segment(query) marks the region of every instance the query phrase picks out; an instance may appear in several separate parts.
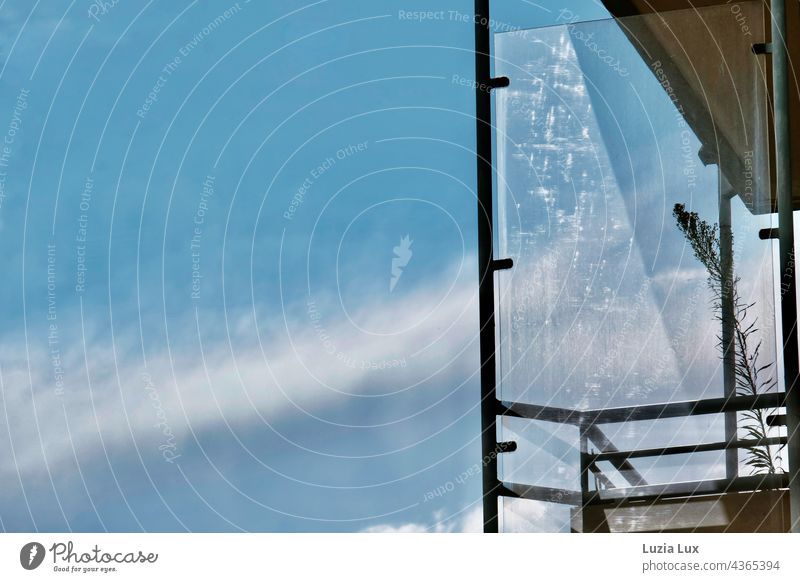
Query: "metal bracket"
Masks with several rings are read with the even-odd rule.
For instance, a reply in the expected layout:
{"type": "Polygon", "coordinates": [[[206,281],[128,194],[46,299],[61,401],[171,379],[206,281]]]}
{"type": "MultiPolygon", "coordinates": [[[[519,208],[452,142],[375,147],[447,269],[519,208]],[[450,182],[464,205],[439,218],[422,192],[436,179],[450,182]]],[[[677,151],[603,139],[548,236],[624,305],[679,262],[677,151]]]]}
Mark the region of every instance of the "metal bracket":
{"type": "Polygon", "coordinates": [[[491,261],[491,267],[492,271],[495,271],[511,269],[513,266],[513,259],[509,258],[502,259],[496,260],[491,261]]]}
{"type": "Polygon", "coordinates": [[[765,228],[760,230],[759,231],[759,238],[762,240],[775,239],[779,239],[779,228],[765,228]]]}
{"type": "Polygon", "coordinates": [[[757,43],[752,45],[752,52],[757,55],[762,54],[771,54],[773,51],[773,43],[757,43]]]}
{"type": "Polygon", "coordinates": [[[490,78],[487,86],[491,89],[495,89],[510,86],[510,79],[504,76],[500,76],[502,77],[490,78]]]}
{"type": "Polygon", "coordinates": [[[766,420],[769,427],[781,427],[786,426],[787,418],[786,414],[774,414],[767,416],[766,420]]]}
{"type": "Polygon", "coordinates": [[[496,449],[498,453],[502,453],[513,452],[517,450],[517,443],[514,441],[505,441],[503,442],[498,442],[496,449]]]}

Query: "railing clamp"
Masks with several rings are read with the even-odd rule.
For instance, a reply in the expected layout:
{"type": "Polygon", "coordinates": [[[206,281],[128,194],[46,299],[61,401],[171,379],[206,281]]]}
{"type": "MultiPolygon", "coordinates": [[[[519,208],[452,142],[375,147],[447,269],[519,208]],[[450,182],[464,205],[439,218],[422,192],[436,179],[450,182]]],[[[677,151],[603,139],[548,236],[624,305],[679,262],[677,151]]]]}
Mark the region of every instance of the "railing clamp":
{"type": "Polygon", "coordinates": [[[504,453],[513,452],[517,450],[517,443],[514,441],[505,441],[501,442],[497,442],[496,451],[499,453],[504,453]]]}
{"type": "Polygon", "coordinates": [[[510,79],[505,76],[500,76],[502,77],[490,78],[487,86],[491,89],[495,89],[510,86],[510,79]]]}
{"type": "Polygon", "coordinates": [[[773,51],[773,43],[757,43],[752,45],[752,52],[757,55],[762,54],[771,54],[773,51]]]}
{"type": "Polygon", "coordinates": [[[505,259],[493,260],[491,262],[491,270],[494,271],[505,270],[513,268],[513,259],[509,258],[503,258],[505,259]]]}

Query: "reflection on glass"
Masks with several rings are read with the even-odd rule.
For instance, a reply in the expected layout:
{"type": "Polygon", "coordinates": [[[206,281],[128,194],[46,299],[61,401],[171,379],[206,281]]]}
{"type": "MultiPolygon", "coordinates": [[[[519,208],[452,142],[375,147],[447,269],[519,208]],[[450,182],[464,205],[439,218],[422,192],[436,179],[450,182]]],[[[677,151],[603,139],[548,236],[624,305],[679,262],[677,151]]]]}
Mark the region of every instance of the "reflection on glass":
{"type": "MultiPolygon", "coordinates": [[[[746,36],[728,6],[558,26],[495,35],[495,74],[510,77],[511,84],[496,95],[498,226],[499,256],[514,258],[514,269],[499,273],[499,398],[505,402],[537,405],[544,410],[590,411],[694,401],[777,390],[779,369],[776,352],[772,242],[759,239],[759,230],[773,226],[763,57],[752,54],[751,45],[764,40],[764,22],[758,2],[738,3],[750,26],[746,36]],[[715,249],[716,275],[696,252],[703,243],[715,249]],[[762,373],[757,382],[746,381],[747,366],[762,373]]],[[[772,409],[729,413],[658,415],[635,421],[595,422],[547,418],[502,420],[501,439],[517,441],[519,449],[501,457],[501,480],[578,494],[585,501],[601,490],[621,498],[655,484],[715,483],[724,488],[709,516],[726,514],[742,484],[737,478],[783,470],[780,445],[713,449],[712,444],[731,440],[780,437],[782,428],[767,425],[772,409]],[[709,450],[589,463],[591,454],[705,444],[709,450]],[[755,461],[765,452],[773,467],[755,461]]],[[[541,499],[519,499],[524,515],[539,515],[539,529],[568,532],[590,518],[594,530],[608,527],[607,518],[541,499]]],[[[710,518],[688,529],[723,527],[710,518]]],[[[780,502],[773,527],[781,530],[780,502]]],[[[729,515],[727,529],[739,527],[729,515]]],[[[682,514],[683,525],[692,512],[682,514]]]]}

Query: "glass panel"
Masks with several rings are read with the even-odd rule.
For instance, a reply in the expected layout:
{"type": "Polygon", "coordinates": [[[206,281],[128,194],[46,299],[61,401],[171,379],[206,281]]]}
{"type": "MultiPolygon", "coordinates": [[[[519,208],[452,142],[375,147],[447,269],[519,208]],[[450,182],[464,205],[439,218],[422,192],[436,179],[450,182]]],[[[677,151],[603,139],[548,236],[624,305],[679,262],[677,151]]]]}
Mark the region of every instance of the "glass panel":
{"type": "Polygon", "coordinates": [[[517,442],[517,451],[510,453],[504,453],[501,457],[500,475],[502,481],[576,491],[580,486],[580,471],[576,462],[580,452],[578,445],[578,429],[574,426],[522,419],[504,418],[502,423],[504,439],[517,442]]]}
{"type": "Polygon", "coordinates": [[[501,527],[503,532],[526,532],[541,533],[556,532],[567,533],[571,531],[573,521],[578,520],[579,527],[580,514],[567,506],[560,504],[538,501],[533,501],[509,498],[503,498],[501,502],[501,527]]]}
{"type": "MultiPolygon", "coordinates": [[[[775,391],[777,374],[772,241],[759,239],[759,230],[773,226],[763,57],[752,54],[751,44],[764,41],[764,20],[759,2],[739,2],[736,14],[727,6],[557,26],[495,35],[495,75],[510,77],[510,87],[496,91],[498,256],[514,258],[514,269],[498,273],[498,383],[501,400],[572,410],[608,409],[775,391]],[[720,338],[733,347],[724,358],[720,338]],[[755,380],[744,377],[764,365],[755,380]]],[[[580,491],[581,447],[579,427],[556,422],[504,420],[500,438],[519,441],[519,451],[504,455],[501,477],[507,481],[580,491]]],[[[779,429],[769,429],[740,412],[601,425],[608,445],[624,450],[719,442],[736,437],[779,436],[779,429]]],[[[749,464],[755,453],[742,449],[732,455],[722,451],[631,460],[648,484],[737,477],[770,470],[749,464]]],[[[569,531],[574,522],[568,510],[541,518],[552,531],[569,531]]],[[[781,470],[775,447],[769,450],[773,470],[781,470]]],[[[618,486],[627,486],[606,462],[610,478],[618,486]]],[[[585,444],[589,452],[605,448],[590,438],[585,444]]]]}

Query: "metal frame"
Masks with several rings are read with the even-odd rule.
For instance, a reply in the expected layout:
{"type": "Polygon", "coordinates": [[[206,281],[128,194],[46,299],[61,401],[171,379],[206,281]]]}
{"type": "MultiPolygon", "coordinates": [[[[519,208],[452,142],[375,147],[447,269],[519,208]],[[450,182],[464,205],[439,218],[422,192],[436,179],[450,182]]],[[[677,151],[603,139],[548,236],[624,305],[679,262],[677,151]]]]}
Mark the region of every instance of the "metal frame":
{"type": "MultiPolygon", "coordinates": [[[[761,475],[741,477],[737,474],[729,475],[724,479],[697,482],[650,485],[628,460],[632,458],[653,457],[723,450],[729,452],[748,447],[785,444],[786,437],[773,437],[762,439],[725,440],[721,442],[621,451],[616,448],[598,425],[631,421],[637,421],[710,414],[728,414],[741,410],[772,409],[783,404],[786,395],[774,393],[755,396],[710,399],[682,402],[581,411],[530,405],[512,405],[507,407],[505,415],[577,426],[580,434],[580,463],[581,491],[560,495],[561,501],[579,496],[583,510],[611,497],[623,503],[627,500],[640,501],[645,498],[681,497],[709,492],[717,493],[751,491],[754,485],[771,488],[788,486],[786,475],[761,475]],[[594,473],[597,478],[600,471],[596,464],[603,461],[609,461],[631,487],[627,489],[615,488],[613,492],[592,491],[589,487],[589,472],[594,473]],[[588,452],[590,440],[601,452],[588,452]]],[[[520,495],[520,486],[503,483],[504,487],[517,496],[533,499],[546,500],[535,496],[541,495],[540,488],[527,489],[525,494],[520,495]]],[[[546,498],[553,498],[548,492],[546,498]]]]}
{"type": "Polygon", "coordinates": [[[796,282],[794,272],[794,232],[792,203],[791,144],[789,112],[788,58],[786,42],[786,9],[785,0],[771,0],[773,102],[775,135],[776,196],[778,201],[778,222],[781,277],[781,324],[783,343],[784,374],[786,390],[786,416],[788,435],[787,450],[788,454],[791,519],[791,532],[800,534],[800,433],[798,429],[800,422],[800,396],[798,382],[800,371],[798,348],[796,290],[796,282]]]}
{"type": "MultiPolygon", "coordinates": [[[[718,163],[719,199],[719,224],[720,260],[722,271],[722,280],[720,301],[721,313],[721,342],[723,353],[723,374],[724,394],[727,398],[736,395],[736,387],[735,370],[736,366],[735,341],[735,311],[733,261],[732,199],[735,195],[734,191],[730,190],[721,168],[721,163],[718,163]]],[[[730,448],[726,450],[726,477],[731,478],[737,476],[739,467],[738,450],[730,448]]],[[[738,432],[738,421],[736,412],[725,413],[725,439],[729,441],[735,440],[738,432]]]]}
{"type": "Polygon", "coordinates": [[[696,495],[708,495],[730,493],[750,492],[767,489],[786,488],[789,480],[786,475],[768,474],[687,482],[637,486],[580,493],[582,492],[513,483],[506,483],[503,487],[503,495],[509,497],[548,502],[585,508],[597,505],[609,505],[619,507],[632,503],[670,499],[681,499],[696,495]]]}
{"type": "Polygon", "coordinates": [[[514,403],[500,403],[497,398],[494,270],[511,267],[510,260],[494,261],[492,116],[490,89],[506,86],[508,81],[491,78],[490,0],[475,0],[475,32],[476,132],[480,346],[481,368],[481,430],[484,533],[498,533],[498,500],[500,496],[556,500],[573,504],[591,502],[621,503],[628,497],[639,500],[724,491],[750,491],[766,482],[752,477],[737,477],[714,481],[657,486],[641,485],[618,491],[610,497],[597,494],[586,500],[589,472],[598,460],[611,460],[624,465],[629,458],[651,454],[675,454],[706,450],[734,449],[752,445],[751,441],[732,441],[695,446],[688,451],[683,447],[637,451],[613,451],[591,454],[585,449],[590,437],[589,428],[603,422],[729,412],[757,407],[766,408],[786,406],[787,443],[789,471],[788,477],[771,476],[768,487],[790,487],[791,531],[800,534],[800,399],[796,293],[794,270],[794,239],[791,182],[791,159],[789,113],[788,59],[786,47],[786,0],[771,0],[772,41],[771,45],[778,215],[778,232],[781,276],[781,323],[785,393],[743,397],[733,397],[593,411],[578,411],[514,403]],[[497,443],[497,415],[571,423],[581,427],[581,461],[583,493],[499,482],[497,456],[514,448],[513,443],[497,443]],[[627,497],[617,498],[625,490],[627,497]]]}
{"type": "Polygon", "coordinates": [[[498,533],[498,511],[497,504],[500,485],[498,478],[496,443],[496,385],[494,283],[492,264],[493,260],[493,192],[491,97],[486,89],[489,85],[491,68],[490,55],[489,0],[475,0],[475,28],[476,128],[478,231],[480,346],[481,370],[481,436],[483,467],[482,473],[484,533],[498,533]]]}

